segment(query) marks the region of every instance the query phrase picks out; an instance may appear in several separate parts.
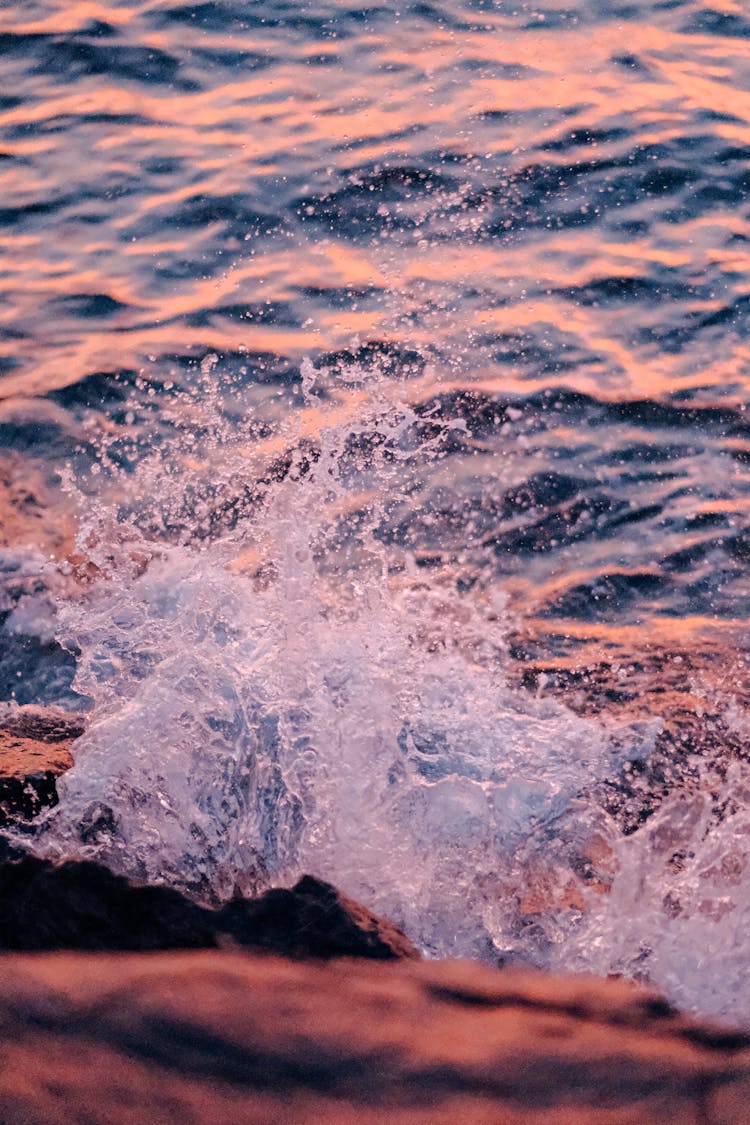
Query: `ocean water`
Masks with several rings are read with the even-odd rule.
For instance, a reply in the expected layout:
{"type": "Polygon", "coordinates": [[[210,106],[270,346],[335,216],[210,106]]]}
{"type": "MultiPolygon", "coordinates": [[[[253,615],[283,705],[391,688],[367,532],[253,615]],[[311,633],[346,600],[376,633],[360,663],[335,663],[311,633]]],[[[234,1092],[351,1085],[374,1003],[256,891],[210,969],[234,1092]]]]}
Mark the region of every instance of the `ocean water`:
{"type": "Polygon", "coordinates": [[[21,833],[40,854],[92,856],[138,878],[168,882],[207,902],[317,873],[394,919],[428,953],[627,975],[652,983],[683,1008],[750,1025],[750,798],[747,613],[750,595],[750,18],[740,0],[639,2],[460,0],[363,5],[344,1],[5,3],[0,10],[0,703],[60,705],[88,717],[56,807],[21,833]]]}

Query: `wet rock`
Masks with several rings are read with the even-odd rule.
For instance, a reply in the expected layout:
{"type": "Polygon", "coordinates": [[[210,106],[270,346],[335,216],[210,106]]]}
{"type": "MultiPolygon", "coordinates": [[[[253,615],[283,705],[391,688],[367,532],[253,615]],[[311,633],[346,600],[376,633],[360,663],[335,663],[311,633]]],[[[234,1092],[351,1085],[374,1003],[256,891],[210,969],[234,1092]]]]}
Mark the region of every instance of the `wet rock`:
{"type": "Polygon", "coordinates": [[[659,729],[646,756],[635,753],[619,773],[599,783],[591,794],[628,834],[640,830],[670,794],[703,791],[709,784],[717,820],[735,806],[722,781],[732,760],[747,761],[750,753],[746,728],[741,718],[750,706],[750,656],[744,638],[733,636],[728,643],[699,637],[694,644],[650,642],[635,646],[626,634],[617,644],[609,637],[565,637],[542,631],[511,635],[511,680],[518,686],[557,697],[578,714],[586,717],[603,715],[628,723],[658,723],[659,729]]]}
{"type": "Polygon", "coordinates": [[[81,716],[68,713],[58,708],[0,706],[0,826],[17,819],[28,820],[37,815],[43,808],[57,804],[56,779],[74,764],[70,749],[74,740],[83,732],[84,726],[81,716]]]}
{"type": "Polygon", "coordinates": [[[200,907],[170,887],[138,886],[94,863],[70,861],[58,864],[29,855],[0,864],[0,950],[161,950],[183,948],[210,948],[230,944],[305,958],[361,957],[385,960],[419,955],[397,928],[346,897],[330,885],[311,876],[303,876],[292,890],[274,889],[255,900],[237,899],[218,910],[200,907]]]}
{"type": "Polygon", "coordinates": [[[206,911],[193,904],[172,889],[159,887],[134,887],[126,880],[91,862],[66,862],[58,865],[32,856],[0,865],[0,948],[18,950],[84,949],[89,950],[143,950],[214,947],[217,943],[216,932],[206,911]]]}
{"type": "Polygon", "coordinates": [[[292,890],[272,889],[256,900],[237,899],[219,911],[220,925],[241,944],[272,950],[288,956],[310,956],[326,958],[341,956],[353,956],[387,960],[401,957],[415,958],[419,953],[394,925],[378,917],[325,882],[310,876],[303,876],[292,890]]]}
{"type": "Polygon", "coordinates": [[[0,957],[0,1118],[7,1125],[86,1122],[128,1125],[173,1121],[204,1125],[305,1122],[476,1123],[639,1125],[673,1120],[684,1125],[728,1125],[746,1121],[750,1096],[750,1038],[744,1034],[701,1024],[678,1015],[659,998],[619,981],[551,977],[509,970],[499,972],[464,963],[404,962],[385,966],[354,960],[325,965],[210,951],[177,954],[14,956],[0,957]]]}

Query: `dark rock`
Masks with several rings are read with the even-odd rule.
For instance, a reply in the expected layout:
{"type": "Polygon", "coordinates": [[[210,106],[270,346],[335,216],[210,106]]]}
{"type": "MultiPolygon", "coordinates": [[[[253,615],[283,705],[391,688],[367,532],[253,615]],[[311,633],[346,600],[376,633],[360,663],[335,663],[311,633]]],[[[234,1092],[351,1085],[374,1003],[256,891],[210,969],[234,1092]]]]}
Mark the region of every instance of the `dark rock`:
{"type": "Polygon", "coordinates": [[[83,733],[85,726],[85,716],[54,707],[38,707],[30,705],[22,707],[8,707],[0,713],[0,730],[21,739],[28,739],[52,745],[68,745],[83,733]]]}
{"type": "Polygon", "coordinates": [[[211,948],[228,943],[299,958],[368,957],[382,960],[418,956],[417,951],[395,927],[339,893],[332,885],[305,875],[292,890],[274,889],[255,900],[236,899],[218,911],[200,907],[170,887],[138,886],[92,862],[69,861],[58,864],[28,855],[0,864],[0,950],[57,950],[61,949],[141,951],[186,948],[211,948]]]}
{"type": "Polygon", "coordinates": [[[70,749],[74,740],[83,733],[83,717],[54,708],[30,707],[6,707],[0,714],[0,827],[16,819],[26,820],[34,818],[43,808],[57,804],[56,779],[74,764],[70,749]]]}
{"type": "Polygon", "coordinates": [[[339,892],[332,885],[308,875],[302,877],[292,890],[272,889],[256,900],[237,899],[219,911],[219,925],[241,944],[269,950],[293,957],[308,956],[323,958],[354,956],[385,960],[401,957],[413,958],[418,956],[417,951],[398,929],[339,892]]]}
{"type": "Polygon", "coordinates": [[[68,862],[57,864],[31,856],[0,866],[0,948],[16,950],[144,950],[215,947],[217,943],[209,912],[190,902],[170,887],[134,887],[125,879],[92,862],[68,862]]]}
{"type": "Polygon", "coordinates": [[[32,819],[45,807],[50,807],[57,804],[56,778],[62,770],[54,769],[40,769],[33,766],[23,776],[7,775],[0,776],[0,827],[15,818],[27,820],[32,819]]]}
{"type": "Polygon", "coordinates": [[[12,861],[19,860],[24,858],[25,853],[21,847],[11,841],[5,836],[0,833],[0,866],[12,861]]]}

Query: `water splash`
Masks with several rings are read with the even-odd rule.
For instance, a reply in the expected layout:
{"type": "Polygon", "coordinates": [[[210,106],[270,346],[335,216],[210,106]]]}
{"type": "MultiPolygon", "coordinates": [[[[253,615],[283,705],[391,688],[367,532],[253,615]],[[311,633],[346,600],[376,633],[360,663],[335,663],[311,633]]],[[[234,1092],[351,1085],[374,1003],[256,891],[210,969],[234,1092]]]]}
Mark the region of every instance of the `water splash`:
{"type": "Polygon", "coordinates": [[[747,982],[748,930],[750,923],[750,777],[746,763],[734,762],[721,782],[715,777],[713,792],[706,782],[692,793],[674,793],[640,832],[616,842],[617,874],[609,894],[596,903],[592,901],[573,938],[557,948],[548,963],[554,968],[621,974],[655,984],[677,1004],[706,1016],[729,1019],[747,1025],[750,1020],[750,989],[747,982]]]}
{"type": "MultiPolygon", "coordinates": [[[[79,654],[75,688],[92,702],[90,723],[75,749],[76,765],[59,782],[60,804],[36,823],[33,847],[44,854],[96,857],[122,873],[178,886],[204,901],[222,899],[315,872],[388,915],[430,954],[527,959],[553,968],[617,971],[651,980],[685,1006],[745,1019],[750,1007],[741,982],[746,953],[746,822],[741,800],[721,816],[698,769],[692,792],[673,795],[646,826],[629,838],[596,799],[596,783],[618,778],[629,759],[649,757],[660,723],[607,724],[578,717],[556,701],[510,688],[506,675],[506,636],[513,617],[503,590],[489,582],[463,582],[462,562],[426,567],[382,530],[395,504],[418,510],[426,481],[439,478],[446,436],[467,426],[461,419],[433,418],[428,428],[403,398],[403,385],[362,370],[318,371],[304,364],[300,408],[260,431],[254,418],[228,420],[226,389],[206,365],[194,389],[174,397],[171,434],[154,443],[138,387],[127,406],[140,456],[124,458],[120,439],[101,438],[93,477],[66,481],[81,507],[78,571],[87,580],[77,594],[58,598],[57,636],[79,654]],[[705,973],[707,950],[720,959],[731,991],[705,973]]],[[[735,776],[720,783],[739,792],[735,776]]]]}
{"type": "MultiPolygon", "coordinates": [[[[414,558],[379,535],[388,505],[415,499],[422,476],[439,465],[441,438],[466,422],[447,418],[420,432],[414,412],[399,397],[399,387],[351,366],[342,377],[303,366],[303,409],[249,448],[247,427],[228,428],[208,369],[181,408],[175,434],[132,465],[107,439],[100,443],[96,493],[88,495],[79,540],[91,580],[84,593],[59,605],[59,637],[80,654],[75,687],[92,701],[91,723],[76,747],[76,766],[60,781],[60,804],[39,826],[36,847],[48,854],[93,855],[121,871],[182,886],[204,898],[288,880],[304,868],[331,879],[391,915],[432,952],[486,952],[503,947],[503,902],[519,842],[532,838],[545,847],[554,822],[591,780],[612,770],[621,752],[601,726],[576,718],[558,703],[517,694],[507,686],[503,670],[508,612],[500,590],[457,593],[455,572],[420,569],[414,558]],[[189,494],[197,515],[190,526],[184,497],[189,494]]],[[[141,409],[136,395],[128,410],[135,425],[141,409]]]]}

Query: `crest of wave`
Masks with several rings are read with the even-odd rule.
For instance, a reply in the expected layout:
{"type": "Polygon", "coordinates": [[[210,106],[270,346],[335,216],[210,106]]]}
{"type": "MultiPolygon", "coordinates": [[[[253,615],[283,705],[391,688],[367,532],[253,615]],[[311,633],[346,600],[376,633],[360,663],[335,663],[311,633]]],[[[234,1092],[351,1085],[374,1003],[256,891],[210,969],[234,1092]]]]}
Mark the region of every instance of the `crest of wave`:
{"type": "MultiPolygon", "coordinates": [[[[311,393],[317,374],[305,365],[305,407],[248,454],[246,431],[221,423],[197,453],[189,429],[126,472],[114,472],[102,447],[101,491],[86,498],[80,545],[97,574],[83,594],[58,605],[58,634],[81,654],[75,688],[93,701],[90,726],[75,748],[76,765],[59,783],[60,804],[40,821],[34,847],[43,854],[94,857],[129,875],[175,884],[206,900],[288,881],[304,869],[329,879],[391,917],[429,952],[490,955],[506,948],[560,941],[553,914],[524,938],[519,891],[538,857],[566,853],[573,865],[593,835],[613,837],[613,828],[579,796],[593,779],[611,771],[617,751],[602,727],[577,718],[559,704],[510,690],[503,674],[505,611],[502,596],[460,595],[450,571],[423,573],[408,555],[384,544],[377,531],[393,498],[418,504],[418,482],[440,459],[434,441],[417,439],[410,407],[353,377],[324,410],[311,393]],[[184,497],[200,498],[200,527],[224,486],[243,489],[248,503],[211,534],[189,535],[184,497]],[[279,472],[260,468],[281,449],[288,451],[279,472]],[[180,511],[177,541],[168,534],[170,509],[180,511]]],[[[206,386],[203,409],[212,409],[206,386]]]]}

